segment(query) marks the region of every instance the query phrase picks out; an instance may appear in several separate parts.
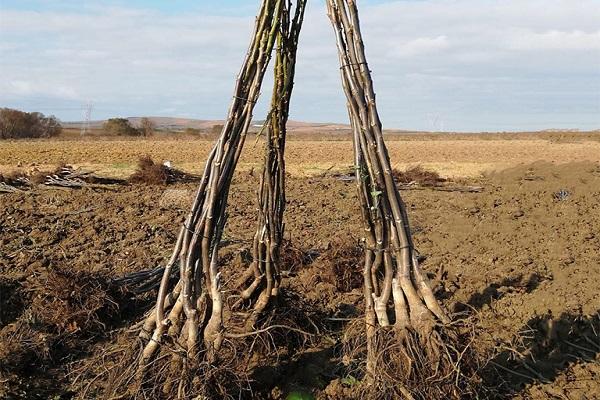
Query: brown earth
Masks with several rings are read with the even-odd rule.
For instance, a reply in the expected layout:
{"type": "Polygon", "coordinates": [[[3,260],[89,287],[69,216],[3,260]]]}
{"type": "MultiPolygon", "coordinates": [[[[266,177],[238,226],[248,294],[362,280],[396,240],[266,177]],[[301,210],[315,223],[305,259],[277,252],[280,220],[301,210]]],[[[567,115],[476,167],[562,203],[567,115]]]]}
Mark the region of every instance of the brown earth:
{"type": "MultiPolygon", "coordinates": [[[[465,180],[462,184],[483,185],[482,193],[447,192],[428,189],[403,191],[418,249],[426,258],[423,265],[434,281],[437,294],[450,311],[466,312],[475,319],[475,347],[485,362],[482,366],[484,397],[530,399],[596,399],[600,397],[600,165],[589,162],[560,164],[536,163],[465,180]]],[[[82,390],[73,368],[94,359],[97,348],[109,346],[118,331],[138,320],[150,301],[115,295],[106,301],[100,277],[109,278],[163,264],[169,256],[179,226],[187,210],[193,184],[178,184],[167,187],[130,185],[110,189],[35,189],[29,192],[0,195],[0,398],[71,398],[71,389],[82,390]],[[49,290],[58,283],[70,289],[62,295],[49,290]],[[79,311],[88,310],[85,316],[71,317],[79,311]]],[[[288,180],[288,207],[286,213],[286,236],[291,242],[288,253],[300,254],[300,262],[289,266],[293,273],[283,284],[315,316],[346,319],[359,317],[362,303],[359,238],[361,228],[353,184],[328,177],[293,177],[288,180]]],[[[320,339],[286,352],[254,377],[276,397],[293,389],[311,390],[322,397],[335,391],[340,378],[348,378],[335,344],[348,325],[332,321],[320,339]]],[[[247,247],[254,230],[256,174],[238,172],[231,190],[228,225],[222,255],[234,254],[247,247]]],[[[51,142],[41,154],[37,142],[25,142],[14,155],[3,146],[4,162],[15,166],[17,161],[55,162],[57,158],[81,157],[102,163],[127,161],[127,144],[107,143],[106,154],[80,147],[57,154],[51,142]]],[[[203,154],[200,148],[169,149],[168,143],[156,154],[198,158],[203,154]]],[[[431,152],[420,152],[428,160],[435,151],[451,160],[458,150],[449,150],[456,143],[436,142],[431,152]]],[[[587,145],[561,148],[565,160],[577,159],[588,150],[587,145]]],[[[523,147],[522,143],[510,143],[481,152],[477,157],[494,157],[494,153],[523,147]]],[[[476,148],[462,144],[463,159],[471,157],[476,148]]],[[[393,153],[408,148],[417,157],[419,150],[400,142],[393,153]]],[[[327,152],[334,163],[342,152],[335,146],[327,152]]],[[[518,153],[532,158],[539,143],[518,153]]],[[[301,150],[290,147],[292,160],[301,150]]],[[[326,151],[315,144],[309,152],[326,151]]]]}
{"type": "MultiPolygon", "coordinates": [[[[481,174],[527,164],[541,160],[557,163],[585,161],[600,162],[600,133],[556,133],[532,134],[484,134],[391,135],[387,137],[390,156],[394,167],[403,169],[418,164],[445,177],[479,177],[481,174]]],[[[1,141],[0,146],[0,173],[14,170],[53,169],[58,163],[65,163],[93,170],[102,175],[125,177],[133,172],[140,157],[147,154],[157,161],[170,160],[178,168],[191,173],[201,173],[204,159],[213,144],[212,140],[193,139],[185,136],[165,138],[161,136],[151,140],[137,139],[106,138],[102,140],[56,140],[1,141]]],[[[290,140],[286,147],[286,158],[289,172],[294,176],[314,176],[330,171],[344,170],[352,164],[352,143],[345,137],[340,140],[290,140]]],[[[246,171],[261,168],[263,143],[256,143],[253,134],[248,139],[239,163],[239,169],[246,171]]]]}

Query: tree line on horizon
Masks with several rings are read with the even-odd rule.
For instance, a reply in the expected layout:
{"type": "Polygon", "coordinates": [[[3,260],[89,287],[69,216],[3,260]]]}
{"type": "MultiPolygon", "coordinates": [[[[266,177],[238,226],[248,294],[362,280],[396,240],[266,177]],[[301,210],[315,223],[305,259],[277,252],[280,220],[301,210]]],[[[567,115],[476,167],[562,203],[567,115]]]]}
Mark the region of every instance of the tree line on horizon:
{"type": "Polygon", "coordinates": [[[141,118],[141,119],[138,127],[133,126],[127,118],[109,118],[102,126],[103,132],[110,135],[123,136],[138,136],[147,137],[152,135],[156,129],[156,124],[150,119],[146,117],[141,118]]]}
{"type": "MultiPolygon", "coordinates": [[[[4,107],[0,109],[0,139],[44,138],[49,138],[57,136],[61,134],[63,129],[59,120],[53,115],[47,116],[40,112],[28,112],[4,107]]],[[[152,135],[156,129],[156,124],[150,119],[145,117],[140,120],[139,126],[133,126],[129,120],[125,118],[111,118],[104,122],[102,129],[105,134],[119,136],[138,136],[147,137],[152,135]]]]}
{"type": "Polygon", "coordinates": [[[38,112],[25,112],[8,108],[0,108],[0,139],[37,138],[47,138],[59,135],[62,131],[62,127],[58,119],[54,116],[46,116],[42,113],[38,112]]]}

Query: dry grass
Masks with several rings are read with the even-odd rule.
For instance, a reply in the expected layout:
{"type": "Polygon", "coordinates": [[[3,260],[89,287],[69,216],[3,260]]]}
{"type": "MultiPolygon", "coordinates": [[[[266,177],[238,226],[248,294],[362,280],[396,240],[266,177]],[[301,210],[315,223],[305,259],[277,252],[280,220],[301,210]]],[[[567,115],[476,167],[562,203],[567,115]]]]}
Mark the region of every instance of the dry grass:
{"type": "Polygon", "coordinates": [[[146,155],[139,158],[136,171],[130,176],[129,181],[132,183],[158,185],[165,185],[169,183],[169,177],[168,168],[164,165],[155,163],[149,155],[146,155]]]}
{"type": "Polygon", "coordinates": [[[198,177],[165,165],[156,163],[148,154],[139,158],[138,161],[137,168],[133,174],[129,177],[128,182],[136,184],[161,185],[166,185],[178,182],[189,182],[198,179],[198,177]]]}
{"type": "Polygon", "coordinates": [[[447,180],[443,178],[435,171],[427,170],[419,165],[417,166],[411,167],[403,171],[396,169],[392,170],[392,175],[397,182],[404,184],[409,184],[415,182],[422,186],[437,186],[441,184],[447,180]]]}

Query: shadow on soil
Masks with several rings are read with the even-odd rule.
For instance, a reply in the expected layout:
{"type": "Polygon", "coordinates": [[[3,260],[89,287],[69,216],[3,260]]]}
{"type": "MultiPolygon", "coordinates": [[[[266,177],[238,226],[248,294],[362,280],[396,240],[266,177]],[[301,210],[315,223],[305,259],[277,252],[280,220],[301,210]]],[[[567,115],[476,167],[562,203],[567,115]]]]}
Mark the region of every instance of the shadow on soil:
{"type": "Polygon", "coordinates": [[[479,293],[474,293],[465,304],[459,303],[454,308],[454,312],[463,312],[472,309],[478,310],[482,309],[485,305],[490,306],[492,302],[501,299],[506,293],[510,293],[516,291],[526,293],[531,293],[538,287],[540,283],[548,278],[536,273],[532,273],[527,278],[522,274],[512,277],[504,278],[500,283],[493,283],[479,293]]]}
{"type": "Polygon", "coordinates": [[[520,331],[519,336],[510,343],[499,345],[500,352],[491,360],[483,371],[484,382],[486,387],[493,388],[493,398],[507,398],[517,393],[527,384],[552,382],[560,373],[574,363],[583,363],[594,362],[600,352],[600,310],[591,315],[575,314],[566,313],[556,317],[551,314],[533,317],[520,331]]]}
{"type": "MultiPolygon", "coordinates": [[[[600,353],[600,309],[594,313],[589,315],[566,313],[556,317],[550,313],[532,318],[519,330],[518,336],[508,343],[496,343],[497,351],[487,362],[481,373],[485,390],[491,398],[500,399],[510,398],[521,391],[526,385],[551,382],[572,364],[594,362],[600,353]]],[[[522,274],[504,279],[498,283],[493,283],[479,293],[473,294],[465,304],[459,303],[454,307],[455,312],[468,312],[481,310],[485,306],[490,306],[505,295],[515,291],[530,293],[537,289],[540,283],[548,278],[537,273],[533,273],[526,278],[522,274]]]]}

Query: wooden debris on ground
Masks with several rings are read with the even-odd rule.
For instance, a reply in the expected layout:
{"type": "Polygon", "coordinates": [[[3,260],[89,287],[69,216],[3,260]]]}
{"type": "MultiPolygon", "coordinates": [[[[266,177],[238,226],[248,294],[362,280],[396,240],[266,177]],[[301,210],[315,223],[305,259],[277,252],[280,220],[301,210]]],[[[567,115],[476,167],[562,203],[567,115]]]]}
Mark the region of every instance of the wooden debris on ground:
{"type": "MultiPolygon", "coordinates": [[[[426,189],[439,191],[471,193],[479,193],[484,190],[483,186],[457,185],[453,184],[450,182],[438,185],[423,185],[415,181],[407,183],[402,183],[396,182],[397,186],[399,190],[426,190],[426,189]]],[[[334,178],[344,182],[353,182],[355,179],[355,175],[341,173],[332,175],[334,178]]]]}
{"type": "Polygon", "coordinates": [[[0,193],[11,193],[18,192],[22,191],[22,190],[14,186],[8,184],[4,182],[0,182],[0,193]]]}
{"type": "Polygon", "coordinates": [[[46,175],[43,173],[37,172],[31,175],[23,175],[8,181],[0,182],[0,193],[12,193],[26,191],[31,189],[36,186],[49,188],[78,189],[85,187],[107,189],[111,189],[111,185],[124,184],[124,180],[112,178],[105,178],[94,175],[93,172],[80,169],[76,169],[69,165],[64,165],[51,172],[46,175]]]}

